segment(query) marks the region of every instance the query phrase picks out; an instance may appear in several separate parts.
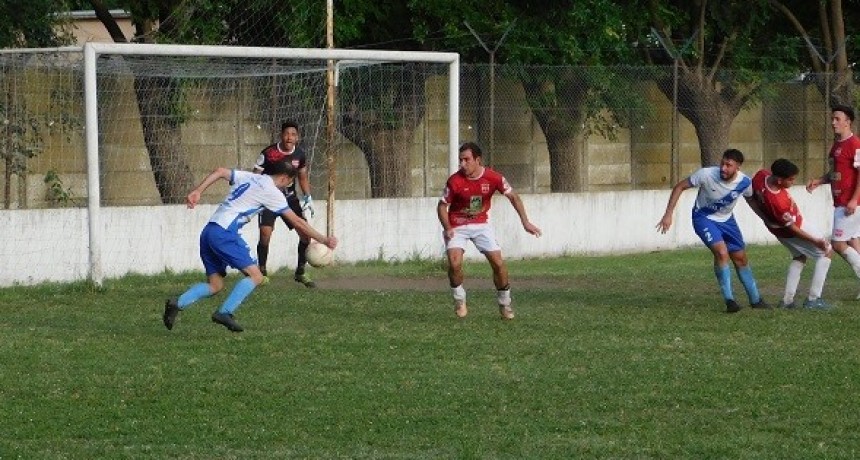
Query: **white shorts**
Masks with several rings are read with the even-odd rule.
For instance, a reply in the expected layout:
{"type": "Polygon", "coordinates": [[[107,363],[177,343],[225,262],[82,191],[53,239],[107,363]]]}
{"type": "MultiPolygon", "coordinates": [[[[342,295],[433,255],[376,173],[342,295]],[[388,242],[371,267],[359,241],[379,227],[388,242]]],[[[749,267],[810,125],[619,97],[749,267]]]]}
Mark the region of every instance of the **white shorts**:
{"type": "Polygon", "coordinates": [[[459,248],[465,250],[468,242],[472,241],[477,249],[482,253],[492,252],[502,250],[498,244],[493,229],[488,222],[481,224],[468,224],[454,228],[454,235],[447,243],[447,249],[459,248]]]}
{"type": "Polygon", "coordinates": [[[845,242],[854,238],[860,237],[860,210],[855,211],[855,213],[851,215],[845,215],[845,207],[836,207],[834,211],[833,230],[832,240],[835,241],[845,242]]]}
{"type": "Polygon", "coordinates": [[[802,255],[812,259],[820,258],[825,256],[825,252],[809,241],[795,237],[790,238],[778,238],[780,243],[787,248],[793,258],[795,258],[802,255]]]}

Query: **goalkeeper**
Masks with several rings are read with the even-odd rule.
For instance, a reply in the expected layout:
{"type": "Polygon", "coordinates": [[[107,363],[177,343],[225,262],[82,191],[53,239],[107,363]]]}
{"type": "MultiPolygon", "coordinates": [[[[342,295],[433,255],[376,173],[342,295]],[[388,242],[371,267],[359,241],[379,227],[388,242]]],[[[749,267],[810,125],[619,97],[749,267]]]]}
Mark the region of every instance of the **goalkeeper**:
{"type": "MultiPolygon", "coordinates": [[[[290,209],[298,216],[306,221],[305,212],[309,213],[312,218],[314,211],[307,165],[307,158],[305,152],[298,145],[300,136],[298,124],[294,121],[288,120],[281,125],[280,140],[262,150],[254,166],[254,171],[258,173],[266,173],[273,163],[286,162],[297,171],[298,184],[301,189],[303,197],[300,202],[297,193],[295,180],[283,190],[290,209]]],[[[269,247],[275,223],[278,215],[266,209],[259,214],[258,222],[260,235],[257,250],[257,258],[262,274],[267,275],[266,265],[269,252],[269,247]]],[[[294,279],[309,288],[314,288],[315,284],[305,270],[307,262],[306,253],[310,240],[309,236],[297,229],[288,220],[281,216],[288,228],[296,230],[299,240],[297,251],[297,260],[294,279]]]]}

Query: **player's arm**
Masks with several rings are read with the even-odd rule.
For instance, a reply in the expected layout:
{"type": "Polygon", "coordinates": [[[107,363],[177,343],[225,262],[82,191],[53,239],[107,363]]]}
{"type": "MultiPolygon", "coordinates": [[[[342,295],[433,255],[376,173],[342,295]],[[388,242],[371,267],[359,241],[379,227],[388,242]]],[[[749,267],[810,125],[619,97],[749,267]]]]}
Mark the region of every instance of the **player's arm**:
{"type": "Polygon", "coordinates": [[[681,194],[686,190],[693,187],[690,182],[689,178],[685,178],[674,186],[671,192],[664,215],[658,223],[656,227],[660,232],[665,234],[671,226],[673,222],[673,213],[681,194]]]}
{"type": "Polygon", "coordinates": [[[745,197],[746,202],[758,217],[768,226],[780,226],[780,224],[772,220],[765,212],[760,201],[759,201],[755,195],[749,197],[745,197]]]}
{"type": "Polygon", "coordinates": [[[301,218],[290,209],[287,209],[282,212],[282,216],[298,231],[329,247],[334,250],[337,244],[337,240],[334,236],[328,237],[319,232],[315,229],[303,219],[301,218]]]}
{"type": "Polygon", "coordinates": [[[194,208],[201,198],[203,192],[214,183],[221,179],[229,181],[231,180],[233,171],[230,169],[222,167],[218,167],[212,172],[194,189],[187,195],[186,199],[187,207],[191,209],[194,208]]]}
{"type": "Polygon", "coordinates": [[[453,237],[453,230],[451,226],[448,212],[449,204],[444,201],[440,199],[437,205],[437,216],[439,221],[443,228],[443,233],[445,236],[446,240],[453,237]]]}
{"type": "Polygon", "coordinates": [[[828,243],[827,239],[815,236],[805,231],[794,223],[790,223],[789,225],[784,226],[787,230],[791,232],[794,237],[802,239],[807,241],[819,248],[826,251],[827,249],[828,243]]]}
{"type": "Polygon", "coordinates": [[[821,177],[810,179],[806,186],[807,192],[811,192],[821,185],[830,183],[830,179],[831,175],[830,171],[826,171],[821,177]]]}
{"type": "Polygon", "coordinates": [[[529,221],[523,202],[517,193],[513,191],[511,191],[505,194],[505,195],[511,203],[519,217],[524,229],[530,234],[540,237],[542,233],[540,229],[529,221]]]}
{"type": "MultiPolygon", "coordinates": [[[[854,213],[860,200],[860,180],[857,180],[853,192],[849,201],[846,205],[845,215],[850,215],[854,213]]],[[[854,159],[852,165],[858,172],[858,177],[860,177],[860,155],[858,155],[858,151],[855,151],[854,159]]]]}

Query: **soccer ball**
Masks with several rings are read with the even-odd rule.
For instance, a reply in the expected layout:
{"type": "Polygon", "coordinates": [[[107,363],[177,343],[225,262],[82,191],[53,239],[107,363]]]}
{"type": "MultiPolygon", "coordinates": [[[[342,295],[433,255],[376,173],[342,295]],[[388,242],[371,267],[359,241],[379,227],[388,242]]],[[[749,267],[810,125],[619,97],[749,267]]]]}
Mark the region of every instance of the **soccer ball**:
{"type": "Polygon", "coordinates": [[[312,241],[306,250],[306,257],[309,264],[314,267],[322,267],[330,265],[333,261],[333,251],[327,246],[316,241],[312,241]]]}

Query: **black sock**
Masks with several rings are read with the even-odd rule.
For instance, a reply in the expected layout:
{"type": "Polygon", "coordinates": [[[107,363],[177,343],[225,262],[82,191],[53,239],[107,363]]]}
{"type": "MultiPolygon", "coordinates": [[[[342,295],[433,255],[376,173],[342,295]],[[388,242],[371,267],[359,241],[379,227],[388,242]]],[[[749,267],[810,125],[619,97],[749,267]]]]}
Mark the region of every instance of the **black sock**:
{"type": "Polygon", "coordinates": [[[300,240],[298,244],[298,249],[297,251],[298,255],[296,271],[296,275],[300,275],[304,273],[307,261],[306,256],[306,251],[309,245],[309,242],[302,241],[300,240]]]}
{"type": "Polygon", "coordinates": [[[257,246],[257,251],[258,265],[261,267],[265,267],[267,262],[268,252],[268,245],[264,245],[259,242],[257,246]]]}

